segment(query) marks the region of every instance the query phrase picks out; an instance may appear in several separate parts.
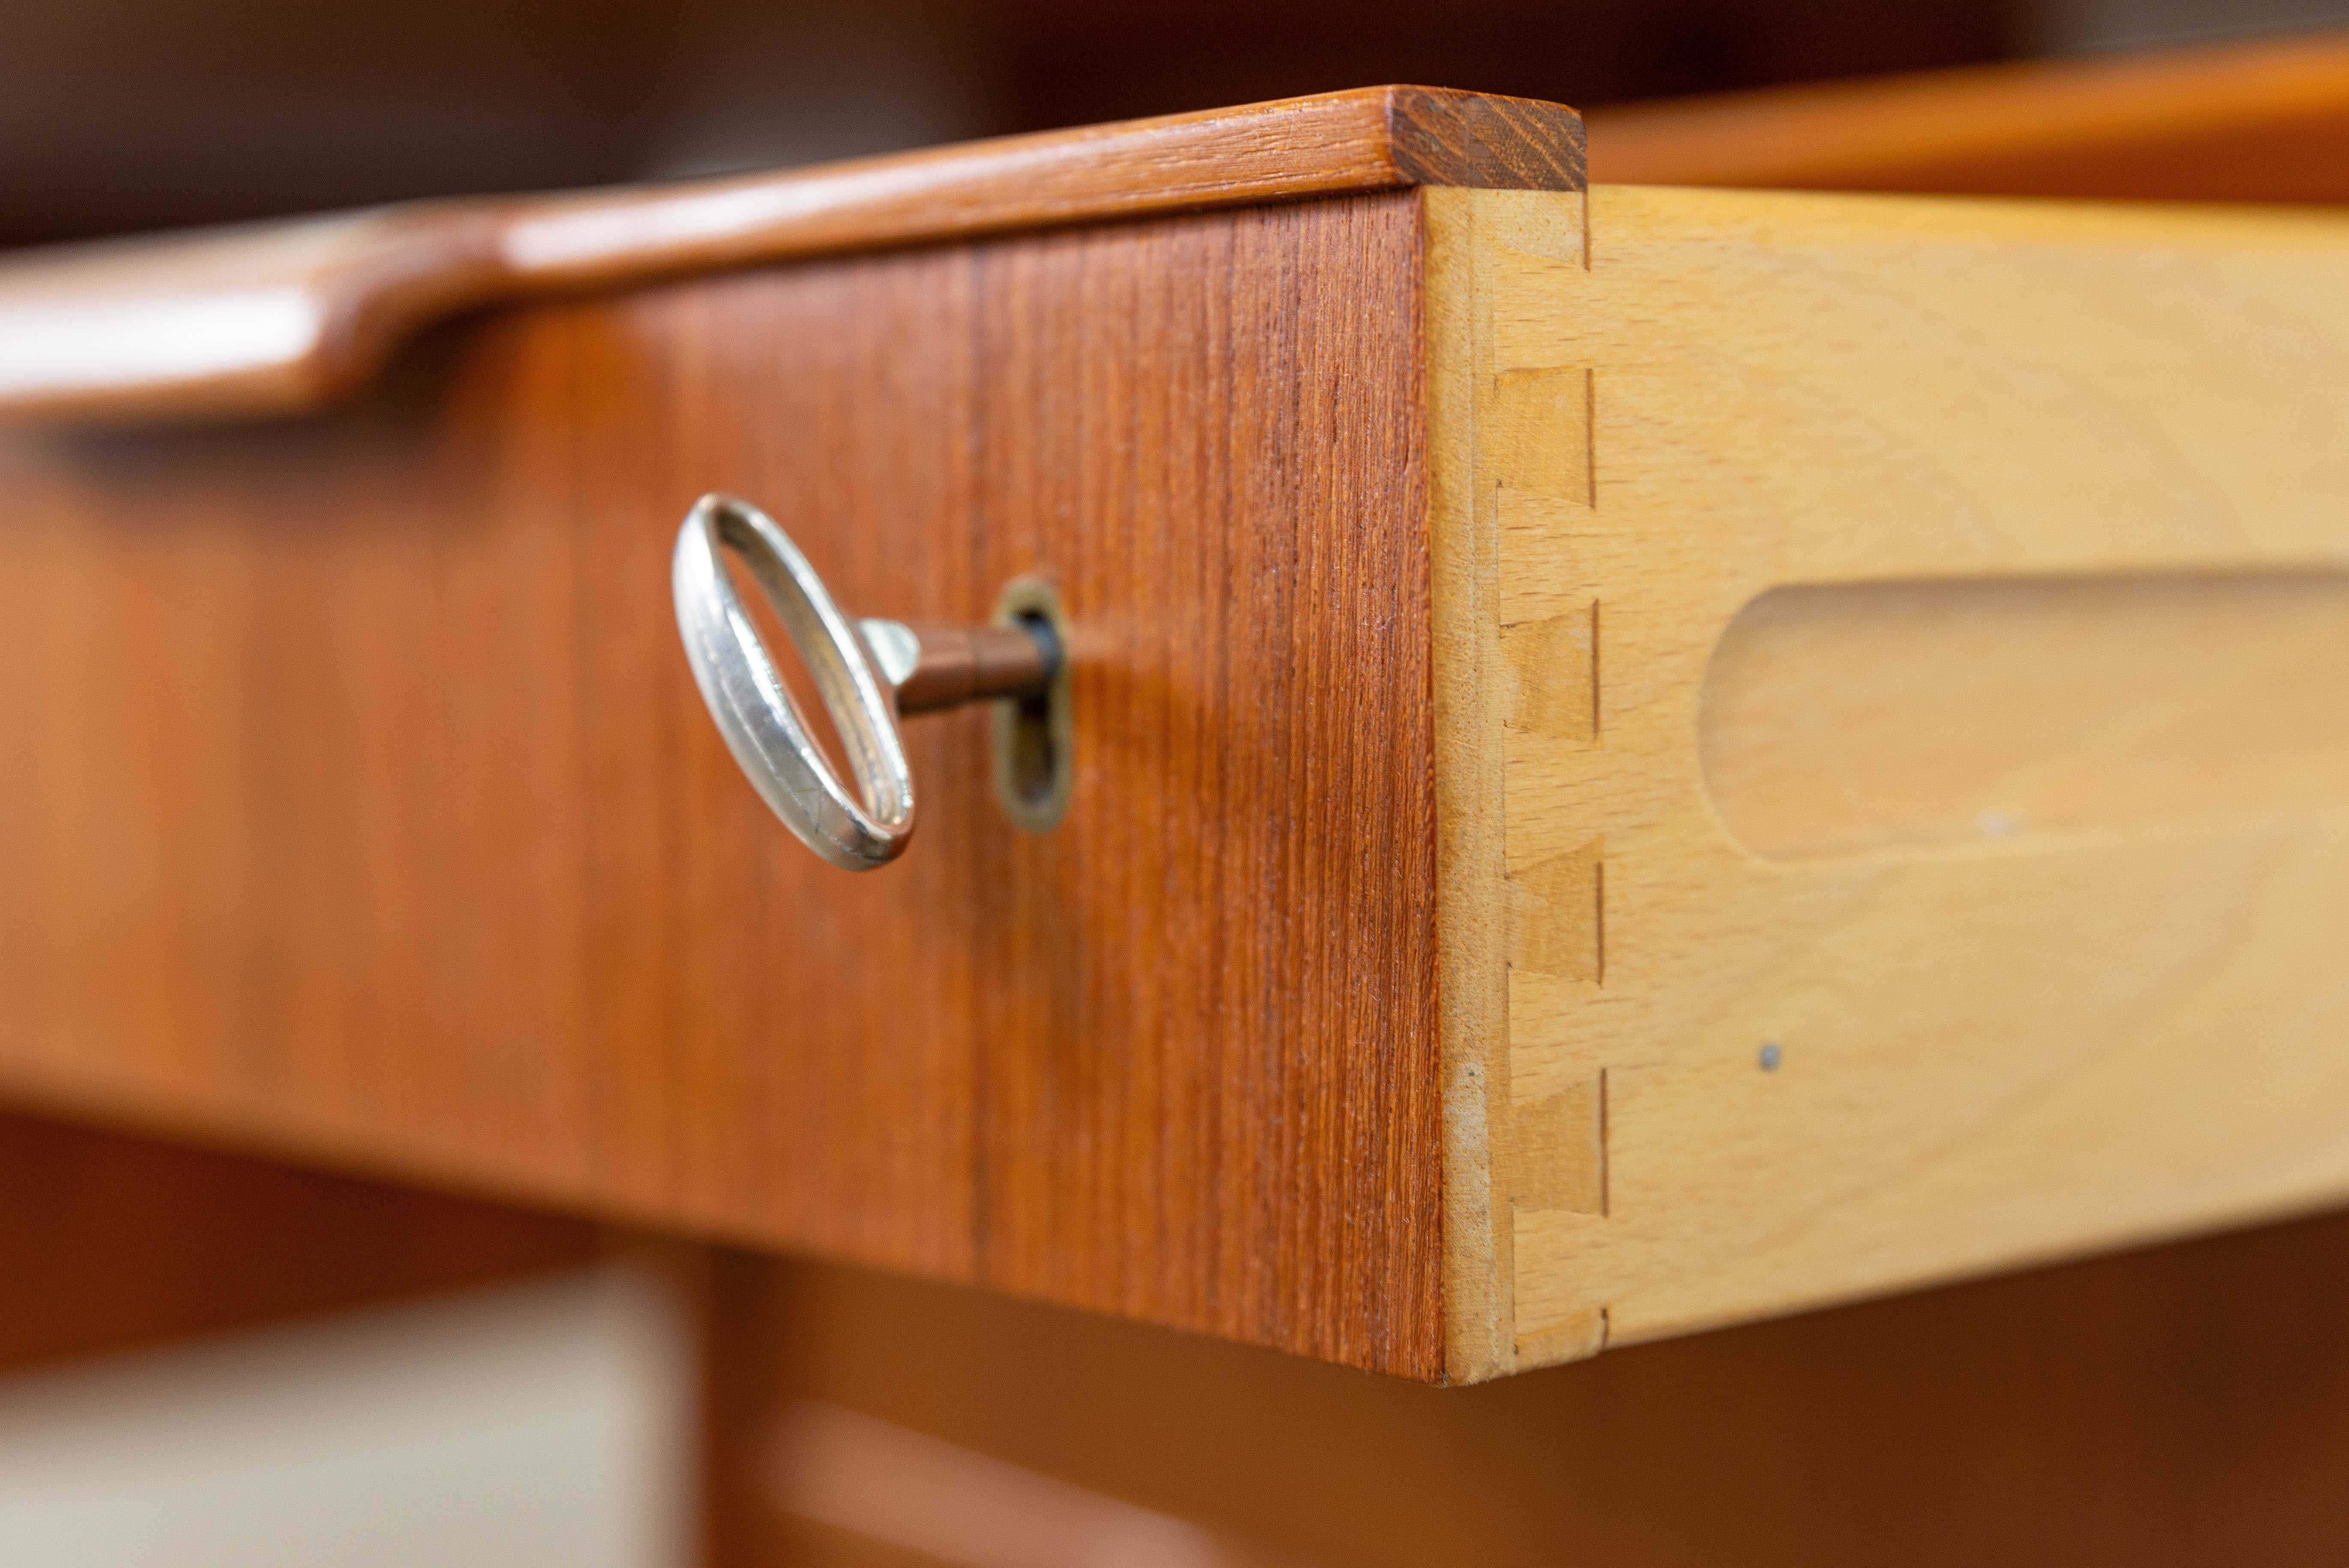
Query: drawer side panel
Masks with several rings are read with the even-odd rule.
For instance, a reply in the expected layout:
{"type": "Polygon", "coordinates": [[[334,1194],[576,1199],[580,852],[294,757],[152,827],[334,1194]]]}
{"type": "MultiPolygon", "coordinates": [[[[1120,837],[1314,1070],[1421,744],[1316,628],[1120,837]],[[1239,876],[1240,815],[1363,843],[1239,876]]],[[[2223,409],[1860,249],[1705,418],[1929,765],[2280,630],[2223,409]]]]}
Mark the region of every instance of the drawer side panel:
{"type": "Polygon", "coordinates": [[[2349,522],[2349,226],[2338,215],[1602,188],[1576,195],[1431,191],[1438,579],[1454,1374],[1487,1377],[1636,1340],[2307,1208],[2348,1195],[2349,778],[2336,725],[2349,522]]]}

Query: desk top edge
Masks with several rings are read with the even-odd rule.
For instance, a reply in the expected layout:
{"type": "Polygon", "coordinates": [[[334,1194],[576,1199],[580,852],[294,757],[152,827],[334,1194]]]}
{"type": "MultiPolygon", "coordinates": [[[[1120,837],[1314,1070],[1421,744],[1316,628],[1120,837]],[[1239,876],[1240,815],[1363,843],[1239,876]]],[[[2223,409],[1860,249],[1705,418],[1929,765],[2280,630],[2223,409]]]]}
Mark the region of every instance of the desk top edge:
{"type": "Polygon", "coordinates": [[[1154,215],[1434,184],[1568,191],[1585,188],[1585,145],[1580,117],[1560,105],[1397,85],[963,144],[798,169],[548,195],[445,199],[323,217],[35,251],[0,262],[0,419],[56,423],[201,419],[296,413],[328,404],[365,385],[404,341],[438,320],[491,303],[771,262],[1154,215]]]}

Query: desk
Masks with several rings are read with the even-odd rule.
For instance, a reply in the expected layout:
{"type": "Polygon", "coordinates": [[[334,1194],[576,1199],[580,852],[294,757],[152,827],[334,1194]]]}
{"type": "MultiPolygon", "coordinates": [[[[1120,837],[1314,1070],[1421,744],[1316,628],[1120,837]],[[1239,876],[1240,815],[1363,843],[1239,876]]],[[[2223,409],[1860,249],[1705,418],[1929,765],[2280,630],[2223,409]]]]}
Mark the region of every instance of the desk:
{"type": "Polygon", "coordinates": [[[18,1102],[731,1245],[871,1265],[1427,1381],[1476,1382],[1693,1329],[2328,1204],[2349,1184],[2349,1080],[2331,1062],[2348,997],[2329,956],[2349,893],[2336,665],[2349,486],[2349,222],[2338,216],[1589,188],[1570,110],[1416,89],[1380,90],[715,187],[420,209],[286,233],[28,266],[0,294],[24,329],[112,320],[132,348],[266,293],[289,328],[207,360],[135,353],[19,376],[1,473],[21,520],[0,573],[0,683],[32,761],[4,782],[9,881],[0,1083],[18,1102]],[[676,521],[709,489],[751,497],[804,544],[844,603],[913,618],[981,619],[1009,580],[1047,579],[1068,613],[1075,780],[1063,822],[1022,834],[996,810],[983,713],[908,729],[925,827],[904,862],[856,879],[817,863],[775,823],[703,715],[668,615],[676,521]]]}

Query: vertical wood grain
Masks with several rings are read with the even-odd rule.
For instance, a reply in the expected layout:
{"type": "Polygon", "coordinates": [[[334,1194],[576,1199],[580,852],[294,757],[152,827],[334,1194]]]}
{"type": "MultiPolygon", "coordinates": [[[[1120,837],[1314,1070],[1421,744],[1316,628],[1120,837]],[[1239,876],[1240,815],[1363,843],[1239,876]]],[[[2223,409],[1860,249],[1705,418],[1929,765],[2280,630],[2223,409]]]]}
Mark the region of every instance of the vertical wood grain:
{"type": "Polygon", "coordinates": [[[1415,197],[1403,191],[782,268],[502,315],[444,336],[385,395],[331,420],[204,435],[13,438],[0,455],[12,514],[0,536],[0,1093],[62,1109],[192,1128],[310,1156],[966,1281],[1422,1377],[1438,1375],[1433,842],[1415,197]],[[1078,780],[1068,823],[1043,839],[1016,835],[991,801],[980,711],[915,721],[922,826],[904,863],[863,879],[820,866],[765,813],[701,712],[670,623],[666,555],[686,507],[721,487],[771,511],[856,611],[979,619],[1013,574],[1052,579],[1074,622],[1078,780]]]}

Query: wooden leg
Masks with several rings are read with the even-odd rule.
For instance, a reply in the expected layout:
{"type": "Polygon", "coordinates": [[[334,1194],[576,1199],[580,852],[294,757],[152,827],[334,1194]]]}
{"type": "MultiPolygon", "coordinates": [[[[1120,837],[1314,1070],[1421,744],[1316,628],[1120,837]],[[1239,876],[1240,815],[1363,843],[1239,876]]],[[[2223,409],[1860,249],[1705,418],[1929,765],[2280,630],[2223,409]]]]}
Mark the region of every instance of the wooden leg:
{"type": "Polygon", "coordinates": [[[779,1568],[794,1561],[787,1520],[772,1504],[763,1446],[786,1381],[781,1355],[789,1327],[779,1307],[779,1291],[789,1275],[781,1266],[755,1255],[714,1248],[670,1254],[672,1276],[685,1283],[701,1327],[700,1552],[704,1568],[779,1568]]]}
{"type": "Polygon", "coordinates": [[[2338,1332],[2349,1287],[2349,1215],[2311,1220],[1604,1355],[1596,1361],[1469,1389],[1435,1389],[999,1297],[823,1266],[728,1264],[723,1390],[733,1519],[766,1532],[742,1563],[995,1563],[1025,1540],[1025,1561],[1059,1562],[1103,1532],[1156,1530],[1185,1562],[1535,1564],[1969,1564],[2005,1560],[2121,1564],[2339,1562],[2349,1543],[2349,1339],[2338,1332]]]}
{"type": "MultiPolygon", "coordinates": [[[[1075,1549],[1239,1567],[1319,1563],[1551,1564],[1974,1563],[2021,1555],[2071,1563],[2319,1563],[2349,1552],[2349,1341],[2337,1331],[2349,1289],[2349,1216],[2328,1216],[1640,1348],[1476,1388],[1442,1390],[961,1289],[672,1243],[626,1243],[673,1278],[702,1324],[702,1561],[712,1568],[1068,1561],[1075,1549]]],[[[0,1117],[0,1370],[25,1367],[588,1263],[616,1244],[594,1225],[15,1117],[0,1117]]]]}

